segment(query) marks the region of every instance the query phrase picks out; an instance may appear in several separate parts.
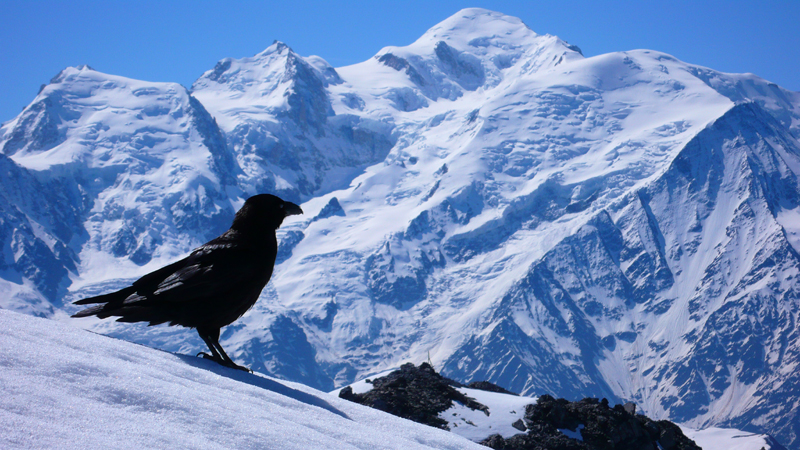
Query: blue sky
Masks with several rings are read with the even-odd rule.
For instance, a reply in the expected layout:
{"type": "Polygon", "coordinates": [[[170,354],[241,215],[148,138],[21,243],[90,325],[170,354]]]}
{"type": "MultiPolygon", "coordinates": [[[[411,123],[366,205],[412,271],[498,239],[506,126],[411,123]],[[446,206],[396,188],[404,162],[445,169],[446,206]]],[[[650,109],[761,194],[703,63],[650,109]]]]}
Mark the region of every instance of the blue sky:
{"type": "Polygon", "coordinates": [[[552,34],[580,47],[586,57],[610,52],[645,48],[669,53],[681,60],[726,72],[751,72],[791,90],[800,91],[800,0],[724,1],[711,0],[615,1],[499,1],[334,1],[236,1],[120,0],[88,1],[0,0],[0,44],[2,59],[0,71],[0,123],[11,119],[34,98],[40,87],[67,66],[87,64],[100,71],[142,80],[177,82],[187,86],[222,58],[252,56],[279,39],[302,55],[319,55],[336,68],[366,60],[385,46],[410,44],[429,28],[463,8],[477,6],[519,17],[538,34],[552,34]]]}

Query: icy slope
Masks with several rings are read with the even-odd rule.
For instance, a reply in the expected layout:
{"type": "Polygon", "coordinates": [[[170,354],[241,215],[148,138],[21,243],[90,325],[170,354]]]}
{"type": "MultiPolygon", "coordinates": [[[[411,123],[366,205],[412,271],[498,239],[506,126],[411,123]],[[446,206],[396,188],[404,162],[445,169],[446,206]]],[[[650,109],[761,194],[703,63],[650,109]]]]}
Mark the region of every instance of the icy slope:
{"type": "Polygon", "coordinates": [[[797,361],[797,289],[793,284],[799,261],[780,219],[798,207],[797,163],[800,147],[776,122],[754,106],[747,104],[732,109],[689,143],[661,176],[606,208],[530,266],[528,273],[503,296],[497,308],[486,319],[483,332],[467,338],[466,344],[445,362],[446,372],[459,379],[487,379],[526,393],[547,386],[570,395],[605,395],[636,400],[648,414],[678,421],[696,420],[701,425],[744,415],[732,423],[744,427],[758,410],[759,422],[774,414],[763,397],[773,395],[776,386],[791,386],[797,361]]]}
{"type": "Polygon", "coordinates": [[[743,432],[739,430],[731,429],[711,428],[703,430],[695,430],[687,428],[682,428],[684,433],[696,443],[705,450],[776,450],[785,448],[776,442],[769,436],[743,432]]]}
{"type": "Polygon", "coordinates": [[[251,448],[256,449],[397,449],[420,448],[457,449],[484,448],[456,435],[405,420],[342,400],[299,384],[277,380],[258,374],[247,374],[225,368],[193,356],[172,354],[101,336],[51,321],[0,310],[0,360],[3,366],[0,376],[0,446],[7,449],[56,448],[94,448],[117,449],[166,448],[209,449],[251,448]]]}
{"type": "Polygon", "coordinates": [[[66,292],[68,271],[76,271],[77,256],[75,251],[67,246],[71,240],[80,239],[82,232],[80,213],[82,206],[81,195],[72,182],[58,179],[40,180],[30,171],[20,167],[4,155],[0,154],[0,214],[0,293],[0,307],[42,316],[54,314],[53,304],[66,292]]]}

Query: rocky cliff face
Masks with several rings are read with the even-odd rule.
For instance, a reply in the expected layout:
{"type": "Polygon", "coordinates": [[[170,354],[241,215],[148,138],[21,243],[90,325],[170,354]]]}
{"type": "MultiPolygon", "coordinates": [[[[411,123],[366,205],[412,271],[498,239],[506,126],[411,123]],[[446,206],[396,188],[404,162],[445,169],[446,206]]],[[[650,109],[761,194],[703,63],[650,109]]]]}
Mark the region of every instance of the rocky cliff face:
{"type": "MultiPolygon", "coordinates": [[[[548,392],[564,398],[604,397],[617,404],[632,399],[652,418],[684,421],[698,427],[724,425],[771,432],[790,445],[798,435],[796,411],[780,407],[800,399],[797,376],[797,261],[799,236],[800,96],[752,75],[725,74],[688,64],[657,51],[630,51],[585,58],[578,48],[552,36],[539,36],[514,17],[468,8],[437,25],[407,47],[387,47],[362,64],[334,69],[319,57],[302,57],[280,42],[251,58],[223,60],[187,90],[171,83],[148,83],[100,73],[86,67],[66,69],[47,85],[21,115],[1,127],[0,166],[11,176],[0,180],[3,306],[58,318],[70,300],[107,291],[179,257],[228,226],[234,212],[247,195],[267,191],[301,202],[308,216],[284,224],[276,273],[253,311],[223,332],[224,346],[245,364],[324,388],[342,385],[405,361],[433,360],[449,378],[489,380],[523,393],[548,392]]],[[[94,330],[176,351],[195,352],[203,343],[184,330],[86,322],[94,330]]]]}
{"type": "Polygon", "coordinates": [[[55,307],[61,306],[60,299],[66,291],[69,271],[75,272],[78,258],[70,243],[83,238],[79,217],[85,207],[83,195],[74,184],[63,180],[49,180],[41,181],[30,171],[20,167],[4,155],[0,155],[0,173],[4,174],[0,182],[0,246],[1,251],[0,265],[1,283],[5,292],[2,307],[42,316],[52,315],[55,307]]]}
{"type": "MultiPolygon", "coordinates": [[[[794,364],[796,294],[786,281],[793,279],[798,262],[786,214],[797,208],[798,176],[789,168],[797,162],[796,145],[773,119],[751,103],[736,106],[696,136],[658,177],[609,206],[531,265],[525,277],[507,292],[490,319],[487,333],[473,337],[443,365],[450,376],[489,378],[524,392],[549,384],[574,397],[594,392],[614,398],[620,391],[639,392],[627,397],[678,421],[715,421],[722,402],[732,409],[758,403],[773,383],[784,384],[781,368],[794,364]],[[550,378],[563,366],[551,357],[565,337],[573,350],[571,369],[557,379],[550,378]],[[531,342],[523,329],[532,329],[546,338],[531,342]],[[512,367],[530,366],[528,378],[512,367]],[[737,398],[732,392],[743,388],[751,394],[737,398]],[[613,360],[627,366],[627,373],[618,372],[613,360]],[[649,395],[639,387],[650,385],[649,395]]],[[[745,419],[728,423],[746,427],[745,419]]]]}

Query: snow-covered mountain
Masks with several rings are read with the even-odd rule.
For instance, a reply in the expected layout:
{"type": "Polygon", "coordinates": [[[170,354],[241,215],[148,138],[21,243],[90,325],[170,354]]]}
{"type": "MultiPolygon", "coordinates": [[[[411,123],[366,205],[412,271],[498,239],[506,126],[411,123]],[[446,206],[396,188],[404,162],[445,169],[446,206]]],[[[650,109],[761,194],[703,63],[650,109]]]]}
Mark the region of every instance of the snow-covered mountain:
{"type": "Polygon", "coordinates": [[[53,314],[42,298],[59,307],[68,286],[74,290],[78,276],[94,283],[134,272],[139,273],[173,259],[228,228],[235,211],[231,201],[242,196],[236,185],[237,164],[227,149],[224,136],[203,106],[180,85],[169,83],[148,83],[99,73],[86,66],[65,69],[50,82],[18,117],[4,125],[1,162],[9,176],[3,178],[4,224],[0,235],[3,251],[4,286],[19,295],[4,296],[3,304],[25,309],[14,297],[38,298],[34,313],[53,314]]]}
{"type": "Polygon", "coordinates": [[[226,59],[204,74],[192,85],[193,95],[211,110],[225,132],[241,171],[238,182],[255,192],[274,192],[290,200],[306,199],[316,194],[347,186],[352,178],[368,166],[383,161],[395,143],[391,124],[358,113],[358,98],[354,94],[343,111],[335,112],[327,90],[343,82],[335,70],[319,57],[302,58],[281,42],[277,42],[258,55],[240,60],[226,59]]]}
{"type": "MultiPolygon", "coordinates": [[[[585,58],[577,47],[530,30],[519,19],[480,9],[465,9],[437,25],[408,47],[386,47],[367,62],[335,69],[318,57],[301,57],[279,41],[252,58],[226,59],[195,81],[190,92],[178,85],[136,81],[81,68],[66,69],[41,91],[29,108],[0,129],[0,163],[18,182],[0,181],[1,306],[59,319],[73,310],[64,302],[117,287],[178,256],[225,228],[245,196],[266,190],[303,203],[307,215],[286,223],[279,233],[281,249],[274,277],[251,312],[223,332],[223,344],[237,360],[263,372],[328,390],[406,362],[431,359],[451,379],[488,380],[520,393],[632,400],[652,418],[667,418],[699,428],[717,425],[769,433],[790,446],[800,433],[798,358],[798,252],[800,248],[800,96],[752,75],[727,74],[685,63],[657,51],[637,50],[585,58]]],[[[83,321],[96,331],[183,353],[200,351],[202,344],[191,331],[83,321]]]]}

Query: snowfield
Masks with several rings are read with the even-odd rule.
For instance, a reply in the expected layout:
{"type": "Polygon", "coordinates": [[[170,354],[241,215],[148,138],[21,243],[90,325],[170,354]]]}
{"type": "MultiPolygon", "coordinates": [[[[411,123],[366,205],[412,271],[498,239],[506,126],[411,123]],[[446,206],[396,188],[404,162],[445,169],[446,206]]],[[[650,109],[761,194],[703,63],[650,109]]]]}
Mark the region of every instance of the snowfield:
{"type": "Polygon", "coordinates": [[[343,400],[300,384],[225,368],[193,356],[173,354],[99,335],[53,321],[0,310],[0,427],[0,448],[7,449],[234,449],[486,449],[457,435],[402,419],[343,400]]]}
{"type": "Polygon", "coordinates": [[[713,428],[702,430],[696,430],[683,427],[682,431],[698,445],[705,450],[769,450],[773,448],[774,440],[768,436],[745,432],[733,429],[713,428]]]}

